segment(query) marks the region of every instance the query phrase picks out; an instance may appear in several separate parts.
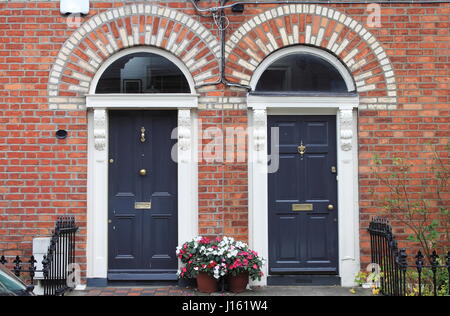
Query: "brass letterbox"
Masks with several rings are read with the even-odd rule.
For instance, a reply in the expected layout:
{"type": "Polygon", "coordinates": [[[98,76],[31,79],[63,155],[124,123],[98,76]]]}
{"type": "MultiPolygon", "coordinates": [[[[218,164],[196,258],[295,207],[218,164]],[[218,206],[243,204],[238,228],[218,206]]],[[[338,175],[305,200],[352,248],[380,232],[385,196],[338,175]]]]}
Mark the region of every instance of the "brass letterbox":
{"type": "Polygon", "coordinates": [[[152,208],[152,203],[150,202],[136,202],[135,205],[135,209],[147,210],[152,208]]]}
{"type": "Polygon", "coordinates": [[[292,211],[313,211],[313,204],[292,204],[292,211]]]}

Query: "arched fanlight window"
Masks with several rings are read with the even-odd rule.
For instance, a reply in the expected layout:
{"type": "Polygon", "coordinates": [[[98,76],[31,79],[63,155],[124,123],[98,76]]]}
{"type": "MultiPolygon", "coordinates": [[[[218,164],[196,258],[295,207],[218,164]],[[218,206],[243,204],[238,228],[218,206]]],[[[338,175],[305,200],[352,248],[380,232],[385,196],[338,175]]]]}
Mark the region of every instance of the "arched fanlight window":
{"type": "Polygon", "coordinates": [[[164,57],[157,54],[144,52],[142,53],[135,53],[124,56],[117,60],[106,69],[102,75],[97,85],[96,94],[124,93],[131,93],[135,94],[146,93],[191,93],[188,81],[180,69],[171,61],[164,57]]]}
{"type": "Polygon", "coordinates": [[[347,85],[343,77],[335,67],[326,60],[316,55],[301,53],[297,53],[282,57],[273,63],[264,71],[259,80],[255,90],[257,92],[284,92],[293,93],[297,92],[306,93],[335,93],[348,92],[347,85]]]}

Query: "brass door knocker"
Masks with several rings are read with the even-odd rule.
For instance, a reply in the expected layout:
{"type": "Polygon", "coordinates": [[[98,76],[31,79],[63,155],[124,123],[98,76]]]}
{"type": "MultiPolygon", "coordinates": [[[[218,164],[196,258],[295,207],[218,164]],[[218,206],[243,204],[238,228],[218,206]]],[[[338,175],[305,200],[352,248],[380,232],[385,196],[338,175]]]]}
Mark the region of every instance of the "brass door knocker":
{"type": "Polygon", "coordinates": [[[298,146],[298,151],[302,158],[303,158],[304,154],[305,154],[307,149],[305,145],[304,147],[303,141],[302,141],[300,146],[298,146]]]}
{"type": "Polygon", "coordinates": [[[142,127],[141,130],[141,136],[140,141],[143,143],[147,142],[146,141],[146,137],[145,133],[146,131],[145,127],[142,127]]]}

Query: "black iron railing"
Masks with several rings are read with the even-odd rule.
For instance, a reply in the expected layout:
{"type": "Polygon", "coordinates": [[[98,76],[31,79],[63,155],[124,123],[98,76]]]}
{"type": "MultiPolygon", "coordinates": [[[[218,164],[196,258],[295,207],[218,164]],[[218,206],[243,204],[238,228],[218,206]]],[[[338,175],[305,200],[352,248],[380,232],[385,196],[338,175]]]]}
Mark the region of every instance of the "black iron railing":
{"type": "MultiPolygon", "coordinates": [[[[78,229],[74,217],[61,217],[56,221],[55,228],[52,235],[47,253],[44,257],[42,263],[42,270],[37,270],[36,265],[37,262],[33,256],[24,262],[17,255],[12,262],[14,266],[12,270],[16,276],[20,277],[28,275],[33,283],[36,273],[41,272],[43,276],[42,284],[45,296],[60,296],[72,288],[75,283],[75,235],[78,229]]],[[[8,262],[4,256],[0,256],[0,264],[7,264],[8,262]]]]}
{"type": "Polygon", "coordinates": [[[399,249],[398,244],[393,234],[391,225],[386,219],[377,217],[372,220],[368,229],[370,234],[372,263],[379,267],[381,291],[383,295],[394,296],[399,296],[418,295],[416,296],[431,295],[435,296],[442,295],[450,295],[450,250],[447,254],[445,258],[440,258],[435,250],[427,259],[420,250],[415,257],[410,259],[415,264],[408,264],[408,256],[404,248],[399,249]]]}
{"type": "MultiPolygon", "coordinates": [[[[21,277],[24,274],[28,274],[31,280],[32,284],[35,276],[35,272],[40,272],[36,270],[36,265],[34,265],[38,262],[35,260],[34,256],[31,256],[29,260],[23,263],[20,256],[16,256],[12,262],[14,265],[12,269],[12,270],[17,277],[21,277]],[[26,268],[28,269],[24,269],[24,267],[26,268]]],[[[0,264],[7,265],[8,261],[3,254],[0,258],[0,264]]]]}
{"type": "Polygon", "coordinates": [[[75,270],[74,266],[75,260],[75,234],[79,228],[75,224],[75,219],[72,217],[62,217],[56,223],[55,230],[51,239],[47,255],[42,262],[44,279],[43,281],[44,295],[49,296],[58,295],[62,295],[71,288],[70,284],[74,284],[75,270]]]}

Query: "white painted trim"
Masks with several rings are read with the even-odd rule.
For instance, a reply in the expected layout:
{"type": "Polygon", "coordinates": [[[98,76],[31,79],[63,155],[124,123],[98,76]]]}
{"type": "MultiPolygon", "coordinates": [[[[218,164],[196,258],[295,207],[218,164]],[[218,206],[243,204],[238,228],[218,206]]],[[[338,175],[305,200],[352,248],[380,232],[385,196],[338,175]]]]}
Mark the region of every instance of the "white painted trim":
{"type": "MultiPolygon", "coordinates": [[[[357,98],[348,102],[340,103],[340,99],[318,98],[314,100],[310,98],[305,99],[297,98],[297,104],[291,99],[287,98],[285,103],[283,97],[273,97],[274,104],[267,99],[263,104],[259,98],[249,96],[248,107],[252,109],[249,113],[249,125],[254,132],[249,134],[249,238],[251,247],[257,251],[268,260],[269,255],[268,242],[268,171],[267,148],[268,144],[267,123],[267,115],[336,115],[337,123],[338,180],[339,240],[339,268],[342,286],[349,287],[354,285],[355,274],[360,270],[359,227],[358,165],[357,128],[357,111],[353,109],[357,106],[357,98]]],[[[267,285],[267,278],[263,278],[257,285],[267,285]]],[[[267,277],[269,269],[267,264],[264,272],[267,277]]]]}
{"type": "Polygon", "coordinates": [[[159,49],[139,47],[122,51],[112,57],[101,66],[93,81],[90,90],[94,93],[99,79],[104,70],[117,59],[134,52],[150,52],[159,54],[173,61],[184,73],[191,87],[192,94],[121,94],[87,95],[86,100],[88,110],[88,180],[87,223],[87,279],[106,279],[108,268],[108,158],[109,119],[108,110],[126,109],[133,110],[139,109],[154,110],[178,110],[178,240],[179,244],[198,235],[198,167],[197,163],[198,141],[198,129],[196,125],[198,97],[195,93],[194,82],[187,68],[175,57],[159,49]]]}
{"type": "Polygon", "coordinates": [[[338,96],[330,97],[314,97],[292,96],[270,96],[252,95],[248,95],[247,102],[249,108],[258,109],[294,109],[303,108],[301,109],[309,108],[316,109],[320,108],[325,109],[331,109],[336,108],[336,104],[349,107],[349,108],[358,107],[359,103],[359,96],[342,97],[338,96]]]}
{"type": "MultiPolygon", "coordinates": [[[[251,246],[265,258],[269,258],[268,241],[268,144],[267,115],[336,115],[337,127],[338,188],[339,230],[339,268],[342,286],[354,286],[354,276],[360,269],[359,236],[358,158],[357,135],[357,113],[354,109],[359,106],[359,96],[328,96],[323,97],[309,96],[273,96],[249,95],[247,101],[249,112],[249,125],[253,132],[249,134],[249,238],[251,246]]],[[[336,68],[342,76],[346,83],[348,92],[356,91],[355,83],[351,74],[345,66],[334,56],[323,50],[307,46],[298,45],[279,50],[267,57],[256,69],[251,80],[250,85],[254,91],[261,76],[267,68],[279,59],[292,54],[311,54],[326,60],[336,68]]],[[[263,278],[259,284],[267,285],[267,278],[263,278]]],[[[264,270],[266,277],[269,269],[267,265],[264,270]]]]}
{"type": "MultiPolygon", "coordinates": [[[[87,279],[98,278],[103,279],[107,278],[108,260],[108,227],[107,223],[108,217],[108,140],[109,136],[108,123],[108,109],[96,108],[88,112],[88,138],[88,200],[87,223],[87,279]],[[96,119],[104,119],[102,131],[96,130],[96,119]],[[98,139],[98,133],[105,137],[98,139]]],[[[196,155],[198,151],[198,130],[196,124],[196,112],[191,109],[179,109],[178,114],[178,133],[179,137],[178,148],[178,245],[198,235],[198,169],[196,155]]]]}
{"type": "Polygon", "coordinates": [[[255,110],[248,113],[248,117],[249,130],[254,132],[249,134],[249,185],[249,228],[249,246],[267,261],[263,269],[264,275],[259,282],[252,282],[256,285],[266,286],[267,282],[269,258],[268,239],[268,179],[267,148],[267,112],[264,110],[255,110]],[[260,141],[266,145],[258,152],[256,143],[260,141]]]}
{"type": "Polygon", "coordinates": [[[106,69],[112,64],[119,59],[127,55],[135,53],[151,53],[159,55],[166,58],[175,64],[182,72],[185,76],[188,82],[192,94],[195,94],[195,83],[189,70],[186,66],[182,61],[172,54],[162,49],[154,47],[146,46],[148,47],[136,47],[125,49],[115,54],[106,60],[101,66],[95,75],[91,83],[89,91],[90,94],[95,94],[96,88],[99,80],[106,69]]]}
{"type": "Polygon", "coordinates": [[[336,115],[336,109],[334,108],[268,108],[267,111],[267,115],[320,115],[336,115]]]}
{"type": "Polygon", "coordinates": [[[148,108],[157,109],[167,109],[198,108],[198,95],[190,94],[97,94],[86,96],[87,107],[92,108],[128,109],[144,109],[148,108]]]}
{"type": "Polygon", "coordinates": [[[183,244],[186,240],[190,240],[198,235],[198,158],[197,160],[199,134],[196,122],[198,121],[197,113],[192,109],[180,109],[178,112],[178,245],[183,244]]]}
{"type": "Polygon", "coordinates": [[[288,47],[277,51],[273,53],[264,60],[258,67],[255,71],[250,82],[250,85],[253,91],[254,91],[260,78],[267,68],[271,65],[276,61],[286,56],[296,54],[305,54],[314,55],[323,59],[327,61],[332,65],[339,71],[347,85],[348,92],[356,91],[356,87],[353,78],[351,74],[345,66],[341,63],[339,59],[324,50],[308,46],[296,45],[297,46],[288,47]]]}
{"type": "MultiPolygon", "coordinates": [[[[107,163],[108,155],[108,143],[105,139],[105,146],[104,150],[98,150],[96,144],[94,111],[88,111],[88,177],[87,181],[88,185],[87,200],[87,278],[96,278],[107,279],[108,257],[108,245],[107,236],[108,228],[107,224],[108,216],[108,167],[107,163]]],[[[108,131],[108,121],[106,117],[106,109],[104,121],[106,125],[105,130],[106,136],[108,131]]]]}

